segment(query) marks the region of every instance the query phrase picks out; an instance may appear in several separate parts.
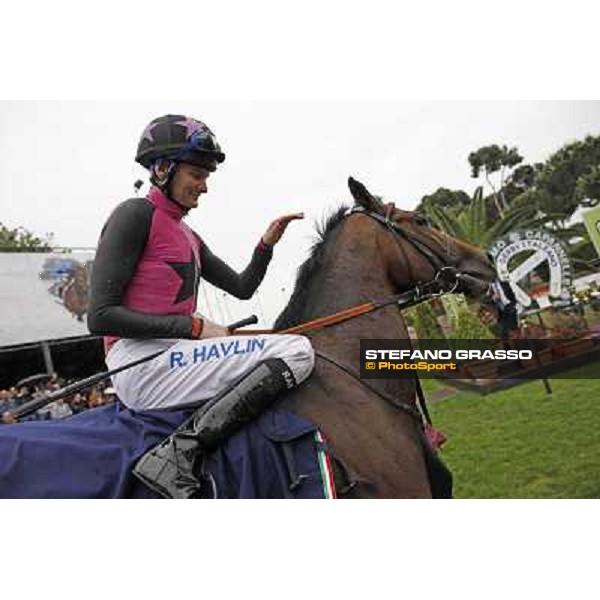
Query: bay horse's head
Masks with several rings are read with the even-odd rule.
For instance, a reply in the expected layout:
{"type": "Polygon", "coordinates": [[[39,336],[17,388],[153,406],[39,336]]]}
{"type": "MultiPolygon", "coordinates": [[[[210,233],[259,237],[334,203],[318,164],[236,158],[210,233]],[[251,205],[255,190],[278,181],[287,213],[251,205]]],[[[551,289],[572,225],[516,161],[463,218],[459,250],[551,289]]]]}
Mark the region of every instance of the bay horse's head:
{"type": "Polygon", "coordinates": [[[349,187],[356,204],[352,211],[363,214],[365,219],[365,235],[372,235],[375,228],[379,231],[379,243],[382,256],[390,281],[398,291],[436,280],[444,280],[453,291],[463,292],[473,297],[480,297],[486,293],[490,284],[496,277],[496,271],[481,249],[452,237],[434,228],[426,217],[418,213],[397,209],[393,203],[385,204],[378,198],[372,195],[363,184],[350,177],[348,181],[349,187]]]}

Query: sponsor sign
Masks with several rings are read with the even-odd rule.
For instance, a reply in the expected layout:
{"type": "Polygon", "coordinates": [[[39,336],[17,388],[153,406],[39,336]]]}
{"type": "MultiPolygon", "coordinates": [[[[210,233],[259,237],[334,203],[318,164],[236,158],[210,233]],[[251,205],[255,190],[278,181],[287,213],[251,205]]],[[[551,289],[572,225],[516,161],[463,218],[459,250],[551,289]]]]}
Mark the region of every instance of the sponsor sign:
{"type": "Polygon", "coordinates": [[[533,304],[534,300],[523,287],[521,282],[541,265],[547,262],[550,278],[548,284],[550,299],[559,303],[568,301],[570,297],[569,288],[572,282],[572,268],[566,251],[559,240],[546,231],[536,230],[527,230],[511,233],[494,242],[489,252],[495,263],[499,279],[510,283],[519,305],[519,309],[534,308],[533,304]],[[515,266],[518,261],[517,256],[528,254],[527,258],[515,266]]]}

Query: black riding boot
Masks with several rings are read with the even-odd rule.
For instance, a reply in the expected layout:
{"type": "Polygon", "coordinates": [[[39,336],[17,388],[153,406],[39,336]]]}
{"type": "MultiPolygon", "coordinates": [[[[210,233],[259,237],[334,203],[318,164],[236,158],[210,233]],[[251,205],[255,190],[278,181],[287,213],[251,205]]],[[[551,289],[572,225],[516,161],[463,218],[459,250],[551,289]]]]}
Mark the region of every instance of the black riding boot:
{"type": "Polygon", "coordinates": [[[215,449],[219,443],[241,428],[246,423],[254,419],[267,409],[282,393],[296,386],[294,375],[288,365],[281,359],[268,359],[255,367],[227,390],[204,404],[168,438],[141,457],[133,469],[133,473],[153,490],[168,498],[193,498],[202,497],[202,483],[194,472],[194,467],[199,456],[203,453],[215,449]]]}

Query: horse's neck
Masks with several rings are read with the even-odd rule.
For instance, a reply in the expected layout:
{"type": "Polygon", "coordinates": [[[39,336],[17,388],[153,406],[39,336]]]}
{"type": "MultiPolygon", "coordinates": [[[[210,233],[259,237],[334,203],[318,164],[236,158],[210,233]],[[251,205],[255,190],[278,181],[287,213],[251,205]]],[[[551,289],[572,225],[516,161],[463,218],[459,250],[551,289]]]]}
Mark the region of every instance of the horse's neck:
{"type": "MultiPolygon", "coordinates": [[[[345,228],[336,242],[330,246],[325,254],[322,266],[310,282],[302,320],[305,321],[324,316],[367,302],[392,296],[394,292],[387,278],[387,274],[375,238],[359,239],[345,228]]],[[[360,366],[358,347],[360,339],[408,338],[405,324],[398,309],[393,305],[384,309],[358,317],[318,332],[313,338],[313,343],[317,350],[321,350],[341,360],[358,371],[360,366]]],[[[398,394],[400,388],[407,390],[407,382],[379,380],[378,386],[398,394]]]]}
{"type": "Polygon", "coordinates": [[[334,313],[358,304],[364,303],[392,293],[374,239],[361,240],[352,235],[348,227],[344,227],[336,240],[328,245],[320,267],[308,284],[307,300],[302,309],[302,320],[309,320],[334,313]]]}

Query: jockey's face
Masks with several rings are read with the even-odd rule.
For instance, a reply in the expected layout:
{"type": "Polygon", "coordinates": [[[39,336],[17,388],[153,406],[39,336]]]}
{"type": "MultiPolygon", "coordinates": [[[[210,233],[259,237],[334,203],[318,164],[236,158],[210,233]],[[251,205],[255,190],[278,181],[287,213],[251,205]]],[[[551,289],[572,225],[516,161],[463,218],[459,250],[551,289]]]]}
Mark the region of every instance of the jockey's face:
{"type": "Polygon", "coordinates": [[[198,199],[200,195],[208,191],[207,184],[207,180],[210,175],[210,171],[200,166],[184,163],[180,163],[177,167],[170,186],[170,194],[173,200],[189,210],[198,206],[198,199]]]}

